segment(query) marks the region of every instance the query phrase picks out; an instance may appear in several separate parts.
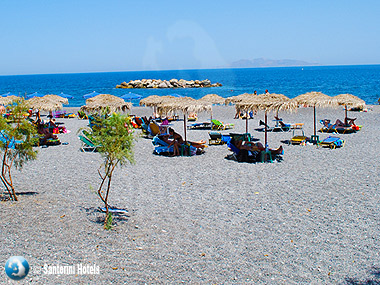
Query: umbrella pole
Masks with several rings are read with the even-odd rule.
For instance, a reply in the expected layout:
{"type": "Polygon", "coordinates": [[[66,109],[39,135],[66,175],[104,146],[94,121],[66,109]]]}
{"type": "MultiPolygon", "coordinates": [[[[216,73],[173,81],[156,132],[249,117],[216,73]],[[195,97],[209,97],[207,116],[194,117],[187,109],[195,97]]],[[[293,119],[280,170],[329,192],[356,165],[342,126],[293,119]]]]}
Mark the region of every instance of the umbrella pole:
{"type": "Polygon", "coordinates": [[[267,145],[267,111],[265,111],[265,150],[267,151],[268,146],[267,145]]]}
{"type": "Polygon", "coordinates": [[[345,105],[345,124],[347,121],[347,105],[345,105]]]}
{"type": "Polygon", "coordinates": [[[314,137],[316,137],[316,108],[314,104],[314,137]]]}
{"type": "Polygon", "coordinates": [[[187,142],[186,129],[186,115],[184,112],[184,134],[185,142],[187,142]]]}
{"type": "Polygon", "coordinates": [[[248,111],[246,111],[246,134],[248,134],[248,111]]]}
{"type": "Polygon", "coordinates": [[[316,135],[316,106],[314,105],[313,109],[314,107],[314,135],[311,136],[310,142],[314,144],[318,144],[319,142],[319,136],[316,135]]]}

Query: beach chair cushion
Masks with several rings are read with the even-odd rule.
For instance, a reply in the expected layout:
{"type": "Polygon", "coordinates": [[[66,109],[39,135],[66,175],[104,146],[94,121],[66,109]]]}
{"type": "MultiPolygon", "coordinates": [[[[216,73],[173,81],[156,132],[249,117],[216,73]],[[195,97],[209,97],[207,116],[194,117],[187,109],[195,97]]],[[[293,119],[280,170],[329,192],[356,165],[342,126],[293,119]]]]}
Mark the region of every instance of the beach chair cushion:
{"type": "Polygon", "coordinates": [[[213,129],[220,129],[222,130],[229,129],[234,127],[234,124],[233,123],[227,124],[224,123],[214,119],[212,119],[213,129]]]}
{"type": "Polygon", "coordinates": [[[300,144],[307,141],[308,138],[306,136],[302,135],[296,135],[298,136],[293,136],[290,141],[290,145],[291,144],[295,145],[300,144]]]}
{"type": "Polygon", "coordinates": [[[337,148],[342,147],[344,146],[345,142],[344,140],[338,137],[329,136],[320,142],[319,143],[318,145],[320,146],[324,146],[329,147],[333,149],[337,148]]]}
{"type": "Polygon", "coordinates": [[[150,132],[151,135],[156,135],[160,133],[160,131],[159,124],[158,126],[155,122],[151,122],[149,125],[149,128],[148,128],[150,132]]]}

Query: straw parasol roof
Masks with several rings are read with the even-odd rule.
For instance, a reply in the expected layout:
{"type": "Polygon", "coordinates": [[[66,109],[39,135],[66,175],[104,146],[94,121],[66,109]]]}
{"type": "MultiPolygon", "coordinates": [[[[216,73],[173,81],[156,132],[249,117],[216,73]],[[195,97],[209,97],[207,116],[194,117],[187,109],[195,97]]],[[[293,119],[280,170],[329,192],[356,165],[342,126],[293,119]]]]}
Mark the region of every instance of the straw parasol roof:
{"type": "Polygon", "coordinates": [[[333,98],[337,103],[339,105],[344,105],[345,107],[345,122],[347,119],[347,106],[349,106],[352,108],[364,109],[365,105],[365,101],[356,96],[355,96],[351,94],[341,94],[334,97],[333,98]]]}
{"type": "Polygon", "coordinates": [[[206,112],[211,112],[211,103],[206,102],[202,102],[198,100],[196,100],[190,97],[182,97],[178,98],[174,98],[170,100],[166,100],[157,105],[157,110],[159,114],[170,114],[175,113],[179,111],[185,114],[188,113],[195,112],[193,113],[206,112]]]}
{"type": "Polygon", "coordinates": [[[232,96],[225,99],[225,104],[227,105],[231,103],[231,104],[235,104],[240,102],[248,100],[257,96],[257,95],[246,93],[235,96],[232,96]]]}
{"type": "Polygon", "coordinates": [[[63,107],[62,103],[57,101],[52,100],[48,98],[40,97],[34,97],[25,101],[28,106],[32,109],[34,110],[39,109],[37,110],[52,111],[62,109],[63,107]]]}
{"type": "Polygon", "coordinates": [[[128,102],[126,102],[122,99],[116,96],[108,94],[102,94],[95,96],[86,100],[86,105],[81,107],[82,112],[83,111],[87,111],[91,112],[96,111],[101,111],[107,108],[109,108],[110,113],[111,112],[122,111],[130,110],[132,106],[132,103],[128,102]]]}
{"type": "Polygon", "coordinates": [[[351,94],[341,94],[334,97],[332,98],[335,100],[336,100],[338,105],[342,105],[349,106],[355,108],[364,108],[366,103],[365,102],[365,101],[356,96],[355,96],[351,94]]]}
{"type": "MultiPolygon", "coordinates": [[[[156,107],[162,103],[171,101],[172,100],[178,99],[179,97],[169,96],[171,95],[163,96],[153,95],[140,100],[140,101],[139,105],[142,106],[152,107],[156,107]]],[[[180,98],[184,98],[185,97],[180,97],[180,98]]]]}
{"type": "Polygon", "coordinates": [[[318,138],[316,134],[316,107],[330,107],[337,106],[337,101],[335,100],[331,97],[320,92],[309,92],[304,94],[303,94],[296,97],[291,100],[293,100],[299,104],[304,106],[307,107],[312,106],[314,110],[314,136],[312,136],[312,141],[317,144],[318,138]]]}
{"type": "Polygon", "coordinates": [[[140,100],[139,105],[142,106],[146,106],[150,107],[156,104],[158,103],[156,102],[160,102],[162,97],[157,95],[153,95],[149,96],[145,98],[140,100]]]}
{"type": "Polygon", "coordinates": [[[197,100],[200,101],[205,102],[213,104],[225,104],[225,98],[222,97],[216,94],[208,94],[197,100]]]}
{"type": "Polygon", "coordinates": [[[21,98],[17,96],[12,95],[10,96],[4,97],[0,97],[0,105],[8,105],[14,102],[15,101],[20,100],[21,98]]]}
{"type": "Polygon", "coordinates": [[[264,93],[256,96],[258,96],[258,98],[264,98],[277,99],[281,101],[286,101],[291,99],[286,96],[282,94],[270,93],[264,93]]]}
{"type": "Polygon", "coordinates": [[[49,94],[44,96],[41,98],[46,98],[53,101],[57,101],[63,104],[69,104],[69,103],[68,99],[57,95],[51,94],[49,94]]]}
{"type": "Polygon", "coordinates": [[[336,103],[333,99],[333,98],[320,92],[310,92],[303,94],[292,99],[297,102],[297,103],[306,107],[310,106],[315,107],[325,107],[332,106],[336,105],[336,103]]]}

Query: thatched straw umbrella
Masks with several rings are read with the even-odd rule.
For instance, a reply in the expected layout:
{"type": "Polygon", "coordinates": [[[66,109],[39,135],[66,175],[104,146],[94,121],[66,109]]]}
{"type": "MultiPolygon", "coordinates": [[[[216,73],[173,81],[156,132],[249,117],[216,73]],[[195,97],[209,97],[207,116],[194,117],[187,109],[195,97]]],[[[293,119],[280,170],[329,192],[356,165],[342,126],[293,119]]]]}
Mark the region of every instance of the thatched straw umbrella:
{"type": "Polygon", "coordinates": [[[304,94],[303,94],[296,97],[291,100],[293,100],[299,104],[305,107],[307,107],[312,106],[314,110],[314,134],[311,139],[312,142],[317,143],[318,141],[318,137],[316,134],[316,107],[329,107],[336,106],[337,102],[331,97],[320,92],[309,92],[304,94]]]}
{"type": "Polygon", "coordinates": [[[49,94],[44,96],[41,98],[46,98],[53,101],[57,101],[63,104],[69,104],[69,103],[68,99],[57,95],[51,94],[49,94]]]}
{"type": "Polygon", "coordinates": [[[124,112],[131,109],[132,105],[130,102],[126,102],[122,99],[116,96],[108,94],[101,94],[94,97],[90,98],[86,100],[86,105],[81,107],[81,110],[84,111],[91,112],[95,112],[93,111],[99,112],[108,108],[110,112],[124,111],[122,112],[124,112]]]}
{"type": "Polygon", "coordinates": [[[156,114],[156,109],[158,105],[165,102],[170,101],[177,98],[178,97],[170,96],[164,96],[152,95],[140,100],[139,105],[142,106],[153,107],[153,113],[156,114]]]}
{"type": "Polygon", "coordinates": [[[157,106],[157,111],[160,115],[165,114],[170,114],[178,112],[182,112],[184,116],[184,133],[185,141],[187,140],[186,133],[186,120],[187,114],[193,112],[197,113],[204,112],[211,112],[211,104],[209,103],[199,101],[189,97],[180,97],[182,98],[177,98],[169,100],[163,102],[157,106]]]}
{"type": "Polygon", "coordinates": [[[281,99],[281,96],[272,96],[266,95],[264,96],[257,96],[253,97],[249,100],[242,102],[236,104],[236,109],[238,112],[245,111],[243,112],[253,111],[255,112],[261,110],[265,111],[265,144],[266,150],[268,146],[267,141],[267,112],[271,111],[286,110],[291,111],[297,109],[298,106],[296,102],[291,100],[284,100],[284,98],[281,99]]]}
{"type": "MultiPolygon", "coordinates": [[[[269,99],[278,100],[282,102],[287,102],[291,100],[291,99],[286,96],[282,94],[270,93],[265,93],[258,95],[259,100],[261,98],[269,99]]],[[[279,108],[278,110],[277,108],[276,113],[276,117],[278,117],[279,108]]]]}
{"type": "MultiPolygon", "coordinates": [[[[257,97],[258,96],[254,94],[244,93],[236,96],[232,96],[225,99],[225,105],[231,104],[235,104],[239,103],[248,102],[257,97]]],[[[248,111],[246,111],[246,133],[248,133],[248,111]]],[[[237,111],[235,115],[235,118],[240,111],[237,111]]]]}
{"type": "Polygon", "coordinates": [[[365,101],[356,96],[355,96],[351,94],[341,94],[334,97],[333,98],[337,103],[339,105],[344,105],[345,107],[345,123],[347,120],[347,106],[349,106],[352,108],[358,108],[363,109],[365,106],[365,101]]]}
{"type": "Polygon", "coordinates": [[[257,95],[246,93],[235,96],[232,96],[225,99],[225,104],[227,105],[231,103],[232,104],[234,104],[248,100],[257,96],[257,95]]]}
{"type": "Polygon", "coordinates": [[[20,100],[21,98],[17,96],[12,95],[10,96],[4,97],[0,97],[0,105],[8,105],[14,102],[15,101],[20,100]]]}
{"type": "MultiPolygon", "coordinates": [[[[214,105],[220,105],[225,104],[225,98],[222,97],[216,94],[208,94],[202,97],[203,98],[198,99],[198,101],[208,103],[214,105]]],[[[212,121],[212,110],[211,112],[211,116],[210,120],[212,121]]]]}
{"type": "Polygon", "coordinates": [[[30,108],[34,110],[38,109],[39,111],[42,110],[51,112],[57,110],[59,110],[63,108],[63,106],[61,102],[44,97],[34,97],[25,101],[26,103],[29,107],[30,108]]]}
{"type": "Polygon", "coordinates": [[[208,94],[202,97],[203,98],[197,99],[200,101],[209,103],[214,104],[225,104],[225,98],[222,97],[216,94],[208,94]]]}

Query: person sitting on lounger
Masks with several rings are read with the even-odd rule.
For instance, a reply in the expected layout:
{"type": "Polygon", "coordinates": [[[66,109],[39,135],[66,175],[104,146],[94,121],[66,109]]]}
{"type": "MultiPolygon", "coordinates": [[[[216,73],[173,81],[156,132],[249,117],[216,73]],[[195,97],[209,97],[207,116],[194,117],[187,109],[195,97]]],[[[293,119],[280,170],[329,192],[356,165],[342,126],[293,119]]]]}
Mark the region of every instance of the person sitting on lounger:
{"type": "Polygon", "coordinates": [[[179,145],[177,141],[175,139],[171,140],[169,138],[169,134],[166,133],[159,136],[160,137],[162,141],[166,142],[168,145],[168,147],[173,146],[173,156],[179,156],[180,154],[179,149],[179,145]]]}
{"type": "MultiPolygon", "coordinates": [[[[265,151],[265,147],[259,142],[255,142],[239,140],[236,140],[232,142],[238,149],[242,150],[242,149],[250,151],[265,151]]],[[[274,155],[283,154],[283,149],[281,145],[278,149],[268,149],[271,153],[274,157],[274,155]]]]}
{"type": "MultiPolygon", "coordinates": [[[[170,128],[168,129],[169,133],[178,144],[181,145],[185,142],[180,134],[176,133],[173,128],[170,128]]],[[[200,140],[202,141],[192,142],[187,142],[189,143],[193,146],[197,148],[202,148],[202,149],[206,147],[206,141],[204,140],[200,140]]]]}
{"type": "Polygon", "coordinates": [[[354,119],[346,117],[345,120],[345,125],[348,126],[354,126],[356,125],[354,121],[358,118],[352,118],[354,119]]]}
{"type": "Polygon", "coordinates": [[[41,119],[39,115],[37,116],[37,120],[35,123],[37,127],[37,133],[44,136],[40,139],[40,143],[41,145],[45,145],[46,144],[48,139],[57,139],[59,138],[55,135],[49,132],[49,130],[45,128],[45,126],[41,119]]]}
{"type": "Polygon", "coordinates": [[[337,119],[335,123],[335,124],[332,125],[330,120],[326,119],[324,120],[323,121],[323,125],[328,129],[333,129],[345,127],[345,125],[341,120],[337,119]]]}
{"type": "Polygon", "coordinates": [[[278,122],[282,128],[290,128],[291,126],[290,124],[286,124],[281,120],[283,119],[278,118],[280,117],[275,116],[274,117],[278,122]]]}
{"type": "Polygon", "coordinates": [[[48,129],[50,133],[54,133],[54,129],[58,129],[58,127],[55,123],[55,119],[54,121],[53,116],[50,115],[48,116],[49,120],[47,124],[48,128],[48,129]]]}

